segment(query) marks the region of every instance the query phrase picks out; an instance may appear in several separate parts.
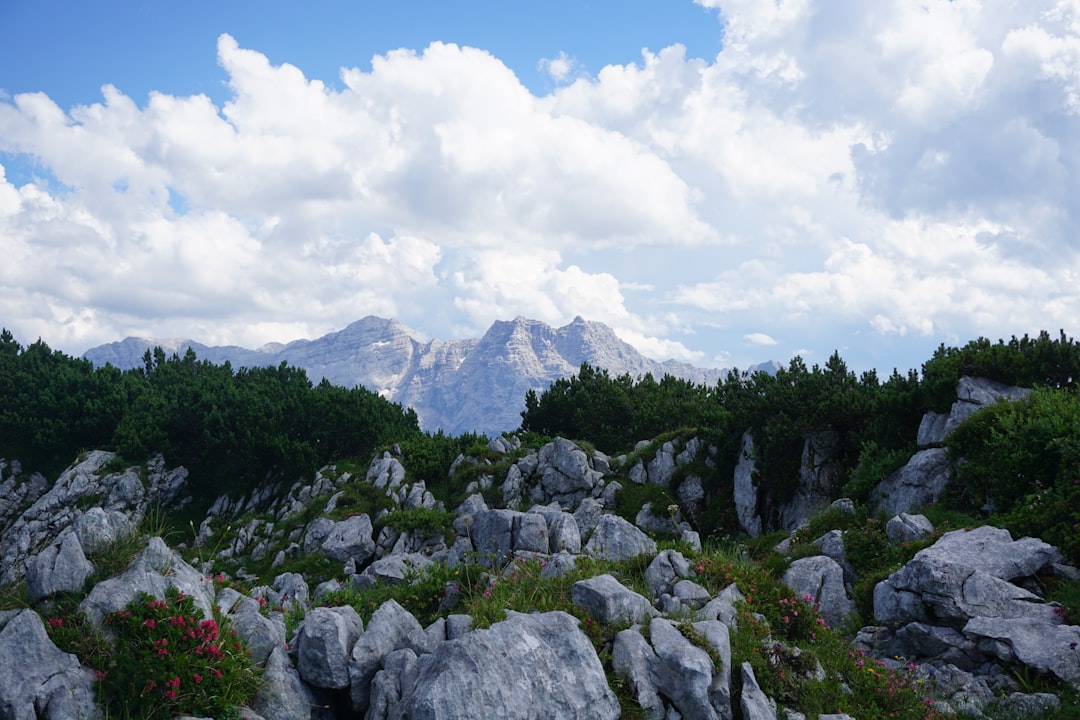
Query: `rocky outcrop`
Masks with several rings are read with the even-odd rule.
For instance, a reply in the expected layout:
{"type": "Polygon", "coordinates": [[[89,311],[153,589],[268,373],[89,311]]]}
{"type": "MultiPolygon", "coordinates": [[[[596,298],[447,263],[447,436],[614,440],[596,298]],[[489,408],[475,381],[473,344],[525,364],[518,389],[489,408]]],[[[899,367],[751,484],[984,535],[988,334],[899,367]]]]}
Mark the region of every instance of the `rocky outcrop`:
{"type": "MultiPolygon", "coordinates": [[[[1073,652],[1080,642],[1080,627],[1064,625],[1056,609],[1026,587],[1036,575],[1055,572],[1060,566],[1060,556],[1054,548],[1032,537],[1014,540],[1007,531],[989,526],[946,533],[933,545],[917,553],[911,561],[874,588],[874,618],[881,626],[864,628],[857,639],[861,646],[884,657],[897,656],[954,668],[957,673],[972,673],[995,663],[1024,668],[1080,685],[1080,656],[1073,652]]],[[[970,702],[961,697],[954,700],[962,706],[970,702]]],[[[988,688],[984,694],[992,697],[998,693],[988,688]]]]}
{"type": "Polygon", "coordinates": [[[980,409],[1001,400],[1018,401],[1028,396],[1032,390],[1007,385],[983,378],[974,378],[964,376],[957,383],[957,398],[948,414],[928,412],[923,417],[918,430],[918,445],[920,449],[905,466],[892,473],[874,488],[870,497],[870,506],[875,513],[890,515],[915,512],[920,506],[938,500],[949,479],[949,460],[943,447],[946,439],[961,423],[980,409]]]}
{"type": "Polygon", "coordinates": [[[821,616],[833,627],[839,627],[847,616],[855,613],[855,604],[850,598],[845,588],[843,568],[833,559],[824,555],[803,558],[794,561],[784,573],[782,580],[796,595],[813,604],[819,605],[821,616]]]}
{"type": "Polygon", "coordinates": [[[466,720],[478,717],[504,718],[508,720],[539,718],[564,718],[568,720],[602,720],[620,717],[618,701],[608,685],[603,668],[594,648],[573,617],[560,611],[533,615],[510,613],[507,620],[467,634],[458,640],[440,644],[433,654],[420,658],[417,674],[419,678],[404,700],[405,715],[413,720],[466,720]]]}
{"type": "MultiPolygon", "coordinates": [[[[139,524],[153,505],[177,505],[185,487],[187,472],[184,468],[166,469],[164,460],[159,456],[148,462],[144,468],[132,467],[119,472],[107,472],[102,469],[117,456],[113,452],[93,451],[62,473],[53,485],[7,524],[0,527],[0,584],[10,584],[24,578],[29,561],[55,542],[63,545],[62,536],[72,529],[84,515],[94,512],[92,520],[83,522],[80,529],[81,540],[105,535],[101,541],[108,541],[107,537],[139,524]]],[[[76,562],[74,545],[69,540],[62,559],[55,552],[51,561],[76,562]]]]}
{"type": "Polygon", "coordinates": [[[63,652],[52,643],[39,616],[31,610],[23,610],[0,626],[0,717],[17,719],[38,718],[45,720],[88,720],[102,717],[95,704],[93,672],[82,666],[74,655],[63,652]]]}

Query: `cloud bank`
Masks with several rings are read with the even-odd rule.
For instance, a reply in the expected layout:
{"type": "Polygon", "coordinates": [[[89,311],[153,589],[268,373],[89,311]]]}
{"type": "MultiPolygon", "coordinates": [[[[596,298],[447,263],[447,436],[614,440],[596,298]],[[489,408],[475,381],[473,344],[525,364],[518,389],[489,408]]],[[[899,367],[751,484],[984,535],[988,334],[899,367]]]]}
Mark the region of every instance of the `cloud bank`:
{"type": "Polygon", "coordinates": [[[689,58],[680,45],[642,52],[641,59],[582,77],[568,52],[541,62],[558,86],[548,95],[534,96],[499,59],[482,50],[440,43],[376,56],[369,71],[342,68],[339,90],[222,35],[216,48],[232,97],[219,107],[206,97],[153,94],[141,105],[110,85],[94,105],[62,109],[43,92],[0,99],[0,322],[22,336],[76,352],[127,335],[179,335],[249,346],[322,334],[368,314],[395,317],[432,336],[476,334],[496,319],[523,315],[559,325],[579,315],[609,324],[645,352],[703,364],[744,364],[805,349],[820,363],[836,347],[856,365],[911,366],[929,357],[923,348],[977,337],[1076,328],[1080,301],[1080,3],[1070,0],[1018,3],[967,0],[908,2],[698,0],[716,12],[724,49],[714,58],[689,58]],[[4,168],[31,167],[34,177],[16,184],[4,168]]]}

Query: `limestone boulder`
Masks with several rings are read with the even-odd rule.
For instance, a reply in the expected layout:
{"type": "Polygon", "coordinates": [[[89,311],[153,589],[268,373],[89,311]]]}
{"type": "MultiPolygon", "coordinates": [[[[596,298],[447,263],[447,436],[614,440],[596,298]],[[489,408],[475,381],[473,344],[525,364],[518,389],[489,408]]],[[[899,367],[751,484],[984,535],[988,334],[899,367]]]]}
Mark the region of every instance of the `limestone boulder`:
{"type": "Polygon", "coordinates": [[[626,560],[645,554],[655,554],[657,550],[656,543],[639,529],[626,520],[616,515],[606,514],[601,517],[584,550],[586,554],[614,561],[626,560]]]}
{"type": "Polygon", "coordinates": [[[604,574],[574,583],[571,587],[571,601],[586,611],[593,619],[605,624],[621,624],[625,625],[642,622],[653,613],[653,609],[648,599],[623,585],[610,574],[604,574]]]}
{"type": "Polygon", "coordinates": [[[363,631],[362,619],[350,605],[330,608],[321,607],[312,609],[305,617],[298,631],[297,669],[301,678],[312,686],[330,689],[345,689],[350,683],[348,665],[353,647],[363,631]]]}
{"type": "Polygon", "coordinates": [[[470,720],[474,718],[500,718],[504,720],[531,720],[535,718],[558,718],[566,720],[612,720],[620,716],[619,703],[608,685],[604,670],[592,644],[572,616],[558,611],[531,615],[510,613],[506,620],[440,645],[433,654],[420,657],[417,684],[403,704],[405,717],[415,720],[470,720]]]}
{"type": "Polygon", "coordinates": [[[848,597],[845,589],[843,568],[834,560],[826,556],[814,556],[797,560],[791,564],[782,577],[782,582],[801,598],[809,598],[808,602],[819,604],[821,616],[833,627],[840,626],[847,617],[855,612],[855,602],[848,597]]]}
{"type": "Polygon", "coordinates": [[[0,717],[16,720],[41,718],[45,720],[88,720],[102,717],[99,709],[95,706],[93,672],[82,667],[74,655],[63,652],[53,644],[39,616],[31,610],[23,610],[7,621],[0,630],[0,717]]]}

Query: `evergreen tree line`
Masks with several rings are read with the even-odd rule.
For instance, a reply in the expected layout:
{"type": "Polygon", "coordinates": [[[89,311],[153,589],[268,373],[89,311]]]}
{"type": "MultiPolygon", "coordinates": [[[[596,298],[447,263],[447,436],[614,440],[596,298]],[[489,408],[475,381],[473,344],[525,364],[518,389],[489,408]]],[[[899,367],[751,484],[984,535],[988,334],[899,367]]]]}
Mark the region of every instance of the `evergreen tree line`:
{"type": "MultiPolygon", "coordinates": [[[[1080,376],[1080,344],[1062,333],[1055,339],[1044,331],[1038,335],[992,342],[982,337],[958,348],[941,345],[921,369],[880,379],[874,370],[855,375],[835,352],[823,366],[808,367],[799,356],[774,374],[731,372],[713,387],[665,376],[660,382],[648,375],[636,380],[628,375],[615,377],[584,364],[576,377],[559,380],[543,393],[529,393],[522,416],[522,430],[587,440],[610,455],[630,450],[636,442],[678,429],[690,430],[717,447],[717,470],[708,478],[718,511],[730,504],[731,478],[744,431],[752,432],[757,480],[772,504],[785,501],[796,488],[807,437],[825,437],[841,476],[833,492],[864,501],[873,486],[914,454],[920,420],[926,411],[947,412],[956,397],[956,385],[961,376],[983,377],[1014,385],[1041,388],[1032,401],[995,409],[950,442],[950,456],[956,459],[952,500],[960,510],[1006,512],[1018,507],[1045,507],[1052,499],[1059,508],[1080,494],[1080,397],[1075,390],[1080,376]],[[1006,482],[996,477],[1005,467],[1012,477],[1006,482]],[[985,506],[991,496],[997,506],[985,506]]],[[[1080,509],[1066,515],[1068,530],[1079,537],[1080,509]]]]}
{"type": "Polygon", "coordinates": [[[183,465],[190,471],[189,486],[195,498],[204,501],[226,492],[243,492],[271,476],[293,480],[334,459],[371,456],[375,448],[421,435],[416,414],[361,387],[347,389],[325,381],[313,386],[303,369],[287,366],[233,369],[228,362],[220,365],[198,360],[193,350],[169,356],[159,347],[145,354],[142,368],[121,371],[110,365],[96,369],[88,360],[70,357],[39,340],[24,349],[5,328],[0,335],[0,458],[18,459],[26,472],[38,471],[51,478],[75,459],[79,452],[91,449],[108,449],[137,464],[161,452],[170,466],[183,465]]]}

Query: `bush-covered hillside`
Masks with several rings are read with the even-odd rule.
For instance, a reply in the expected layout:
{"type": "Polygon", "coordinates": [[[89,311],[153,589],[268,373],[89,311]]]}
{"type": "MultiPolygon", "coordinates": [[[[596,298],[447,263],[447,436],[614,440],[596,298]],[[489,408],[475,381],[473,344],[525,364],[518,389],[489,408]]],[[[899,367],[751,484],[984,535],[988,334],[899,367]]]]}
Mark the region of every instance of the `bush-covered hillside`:
{"type": "Polygon", "coordinates": [[[324,382],[314,387],[303,370],[287,366],[239,369],[198,360],[193,352],[169,356],[159,348],[145,356],[143,368],[122,372],[111,366],[94,369],[91,363],[50,349],[41,339],[23,348],[6,329],[0,335],[0,457],[20,460],[24,471],[55,475],[81,451],[102,448],[139,461],[159,452],[173,465],[184,465],[191,473],[191,490],[197,502],[211,499],[222,492],[241,493],[273,476],[293,477],[310,473],[333,458],[369,455],[380,445],[420,435],[416,415],[362,387],[347,389],[324,382]]]}

